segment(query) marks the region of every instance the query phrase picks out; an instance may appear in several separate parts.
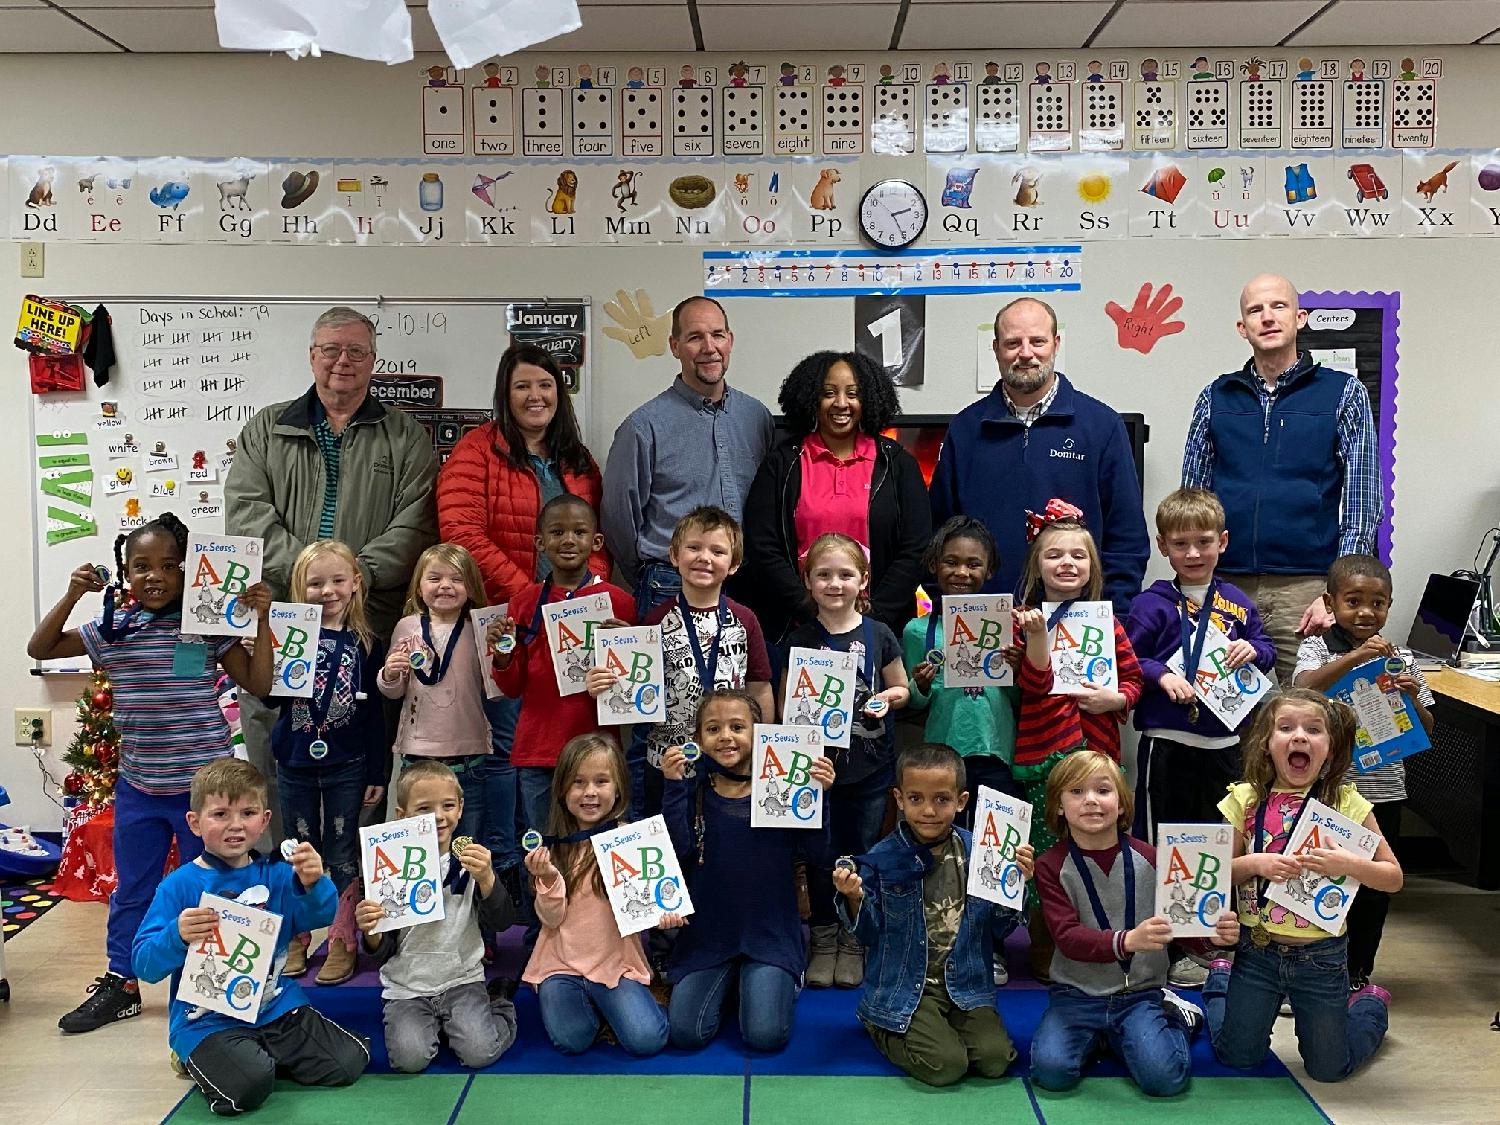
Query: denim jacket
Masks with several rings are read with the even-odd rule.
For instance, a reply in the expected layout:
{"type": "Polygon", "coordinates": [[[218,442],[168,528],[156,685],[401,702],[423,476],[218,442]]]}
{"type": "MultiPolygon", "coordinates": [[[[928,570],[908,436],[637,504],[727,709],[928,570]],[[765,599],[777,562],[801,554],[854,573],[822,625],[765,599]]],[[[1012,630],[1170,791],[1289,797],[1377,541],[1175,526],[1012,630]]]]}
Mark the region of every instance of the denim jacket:
{"type": "MultiPolygon", "coordinates": [[[[922,994],[928,961],[923,896],[923,873],[919,858],[910,857],[910,878],[893,879],[862,868],[864,898],[858,915],[851,919],[842,894],[835,897],[841,923],[869,950],[865,971],[865,989],[857,1012],[862,1021],[905,1035],[922,994]]],[[[983,899],[968,895],[953,949],[944,972],[948,994],[958,1007],[967,1011],[996,1002],[991,970],[993,943],[1004,939],[1019,923],[1020,914],[983,899]]],[[[904,822],[871,850],[871,856],[898,852],[913,843],[904,822]]],[[[972,846],[971,833],[955,826],[954,831],[962,843],[966,862],[972,846]]]]}

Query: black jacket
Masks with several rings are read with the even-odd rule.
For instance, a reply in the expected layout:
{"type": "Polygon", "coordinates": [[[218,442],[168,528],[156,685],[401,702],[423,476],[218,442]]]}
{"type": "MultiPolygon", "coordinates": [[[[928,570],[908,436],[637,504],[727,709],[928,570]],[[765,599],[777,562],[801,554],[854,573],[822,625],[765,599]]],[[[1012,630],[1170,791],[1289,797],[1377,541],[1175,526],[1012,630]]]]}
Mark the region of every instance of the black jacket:
{"type": "MultiPolygon", "coordinates": [[[[813,619],[815,611],[801,576],[794,519],[801,488],[800,458],[802,439],[782,441],[768,453],[753,482],[744,508],[745,567],[738,591],[756,613],[768,642],[779,643],[794,624],[813,619]]],[[[869,505],[872,616],[888,625],[898,637],[915,612],[914,595],[922,574],[921,559],[931,536],[931,512],[925,484],[918,461],[896,441],[878,436],[869,505]]]]}

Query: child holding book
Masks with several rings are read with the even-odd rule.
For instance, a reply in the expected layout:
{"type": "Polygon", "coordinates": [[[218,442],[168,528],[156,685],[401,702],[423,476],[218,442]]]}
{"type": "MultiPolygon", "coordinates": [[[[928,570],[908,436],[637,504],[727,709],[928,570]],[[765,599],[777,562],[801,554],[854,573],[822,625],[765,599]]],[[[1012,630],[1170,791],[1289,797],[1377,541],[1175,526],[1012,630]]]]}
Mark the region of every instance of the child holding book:
{"type": "MultiPolygon", "coordinates": [[[[838,779],[829,792],[824,814],[830,819],[832,853],[837,855],[865,853],[879,840],[895,772],[894,711],[906,706],[910,694],[898,640],[885,624],[867,615],[870,575],[866,554],[858,542],[842,534],[826,533],[812,542],[803,561],[804,579],[817,611],[815,620],[790,632],[786,646],[849,652],[854,658],[856,677],[848,748],[828,748],[838,779]]],[[[864,950],[858,939],[838,925],[831,872],[826,865],[809,864],[806,871],[810,908],[811,946],[806,977],[808,987],[858,988],[864,975],[864,950]]],[[[782,698],[790,690],[783,675],[782,698]]]]}
{"type": "MultiPolygon", "coordinates": [[[[1346,555],[1331,565],[1324,600],[1336,622],[1326,633],[1307,637],[1299,647],[1293,683],[1326,693],[1350,671],[1375,659],[1399,661],[1400,670],[1390,675],[1393,683],[1412,705],[1421,724],[1430,736],[1435,722],[1430,709],[1435,701],[1422,673],[1411,660],[1380,634],[1386,623],[1393,592],[1391,573],[1379,559],[1366,555],[1346,555]]],[[[1373,888],[1364,888],[1355,898],[1346,917],[1348,969],[1351,991],[1370,982],[1389,906],[1389,894],[1373,888]]],[[[1385,840],[1392,845],[1399,834],[1401,810],[1406,796],[1404,763],[1399,760],[1361,773],[1351,764],[1344,778],[1373,804],[1373,814],[1385,840]]]]}
{"type": "MultiPolygon", "coordinates": [[[[258,696],[270,692],[274,654],[269,643],[256,646],[253,654],[234,637],[183,637],[181,620],[188,527],[169,511],[114,540],[114,586],[88,563],[72,572],[67,592],[38,624],[28,643],[27,654],[35,660],[87,657],[110,677],[114,721],[120,735],[118,776],[115,786],[113,852],[118,877],[107,920],[107,970],[89,988],[90,996],[58,1021],[63,1032],[83,1033],[141,1013],[142,1003],[130,956],[136,933],[157,889],[174,839],[181,862],[190,863],[203,847],[187,820],[190,787],[200,765],[231,754],[230,731],[219,705],[217,687],[219,666],[241,687],[258,696]],[[68,619],[84,593],[106,591],[101,618],[67,630],[68,619]]],[[[268,638],[271,591],[260,582],[238,597],[242,607],[258,614],[258,638],[268,638]]]]}
{"type": "Polygon", "coordinates": [[[1373,1054],[1387,1032],[1390,993],[1370,983],[1350,993],[1343,925],[1327,930],[1265,899],[1269,884],[1301,880],[1305,871],[1331,878],[1352,877],[1360,883],[1356,896],[1372,889],[1394,894],[1403,884],[1402,869],[1382,836],[1371,859],[1342,848],[1313,848],[1298,856],[1284,853],[1311,797],[1379,836],[1380,830],[1369,800],[1345,780],[1355,739],[1355,717],[1350,707],[1306,688],[1294,687],[1273,696],[1261,707],[1243,741],[1244,777],[1219,804],[1234,831],[1233,876],[1237,884],[1242,931],[1234,961],[1214,961],[1203,994],[1215,1054],[1229,1067],[1258,1067],[1269,1049],[1271,1033],[1283,997],[1292,1003],[1299,1052],[1310,1078],[1324,1083],[1343,1080],[1373,1054]]]}
{"type": "MultiPolygon", "coordinates": [[[[718,687],[700,701],[695,733],[706,767],[695,779],[686,777],[688,762],[681,744],[668,747],[663,759],[665,820],[695,906],[692,924],[678,931],[665,976],[673,986],[669,1008],[670,1041],[680,1049],[701,1049],[717,1034],[727,993],[737,990],[741,1036],[752,1050],[775,1051],[785,1046],[792,1032],[794,1005],[807,955],[798,908],[795,868],[799,858],[826,865],[829,835],[826,814],[819,829],[751,828],[751,769],[754,726],[763,719],[759,704],[744,690],[718,687]]],[[[809,769],[811,781],[826,790],[835,778],[831,760],[823,755],[809,769]]]]}
{"type": "MultiPolygon", "coordinates": [[[[953,822],[968,800],[962,758],[948,746],[925,744],[904,750],[897,761],[895,799],[903,817],[895,831],[854,861],[854,870],[841,865],[833,873],[842,924],[869,950],[868,981],[857,1012],[881,1054],[915,1079],[933,1086],[953,1085],[972,1070],[985,1078],[1001,1078],[1017,1054],[996,1008],[991,973],[991,949],[1018,924],[1018,913],[966,893],[972,836],[953,822]]],[[[1031,878],[1033,853],[1029,844],[1020,846],[1015,860],[1027,879],[1031,878]]]]}
{"type": "Polygon", "coordinates": [[[271,1094],[278,1074],[304,1085],[342,1086],[354,1083],[369,1062],[369,1042],[328,1019],[308,1004],[298,983],[277,973],[293,935],[327,925],[333,917],[337,895],[314,846],[301,841],[287,862],[262,857],[250,849],[271,821],[264,776],[251,763],[230,757],[209,762],[194,774],[187,818],[192,832],[202,840],[202,854],[165,876],[134,939],[134,970],[145,981],[173,978],[168,1033],[171,1048],[217,1115],[232,1116],[258,1108],[271,1094]],[[281,915],[274,966],[261,994],[255,1019],[250,1023],[177,999],[181,973],[191,946],[216,940],[219,918],[214,909],[198,905],[206,892],[281,915]]]}
{"type": "MultiPolygon", "coordinates": [[[[1060,841],[1036,860],[1036,885],[1055,946],[1051,960],[1049,1005],[1032,1040],[1032,1079],[1045,1089],[1060,1091],[1076,1086],[1090,1057],[1102,1046],[1121,1058],[1143,1094],[1168,1098],[1183,1091],[1190,1077],[1188,1037],[1203,1025],[1203,1012],[1165,988],[1172,924],[1154,911],[1157,878],[1155,848],[1127,834],[1133,815],[1133,800],[1116,761],[1104,753],[1082,749],[1061,761],[1048,776],[1045,817],[1060,841]]],[[[1233,913],[1227,909],[1217,917],[1212,945],[1233,947],[1241,929],[1233,913]]]]}
{"type": "Polygon", "coordinates": [[[508,928],[515,921],[515,906],[494,871],[488,849],[473,840],[454,851],[454,830],[463,813],[463,793],[453,773],[439,762],[417,762],[402,770],[396,781],[396,817],[434,816],[444,871],[444,915],[441,920],[379,933],[372,932],[385,916],[383,905],[367,898],[359,903],[355,916],[366,949],[380,964],[386,1046],[393,1070],[413,1074],[427,1069],[445,1039],[464,1066],[479,1070],[493,1063],[516,1040],[516,1008],[507,996],[487,994],[483,963],[483,936],[508,928]]]}
{"type": "Polygon", "coordinates": [[[666,1046],[668,1020],[648,988],[651,978],[639,935],[620,936],[589,838],[617,827],[628,806],[624,759],[617,743],[606,734],[585,734],[574,738],[562,749],[554,775],[548,839],[524,857],[542,929],[522,979],[536,988],[543,1025],[554,1046],[564,1054],[579,1054],[589,1049],[606,1023],[625,1052],[650,1057],[666,1046]]]}

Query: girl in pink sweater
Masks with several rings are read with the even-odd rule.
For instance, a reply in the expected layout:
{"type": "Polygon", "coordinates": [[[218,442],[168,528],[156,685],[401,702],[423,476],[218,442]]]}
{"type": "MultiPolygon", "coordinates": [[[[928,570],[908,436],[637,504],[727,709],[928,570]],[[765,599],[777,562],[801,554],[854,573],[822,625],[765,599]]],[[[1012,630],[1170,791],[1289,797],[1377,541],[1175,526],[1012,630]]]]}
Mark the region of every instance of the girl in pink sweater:
{"type": "Polygon", "coordinates": [[[652,976],[638,936],[620,937],[588,837],[615,828],[628,803],[625,762],[617,741],[606,734],[577,735],[562,748],[554,774],[548,844],[527,853],[524,864],[531,876],[541,932],[522,979],[536,988],[544,1027],[553,1044],[564,1054],[580,1054],[591,1046],[606,1022],[622,1048],[632,1055],[649,1056],[661,1051],[668,1038],[668,1019],[648,988],[652,976]]]}

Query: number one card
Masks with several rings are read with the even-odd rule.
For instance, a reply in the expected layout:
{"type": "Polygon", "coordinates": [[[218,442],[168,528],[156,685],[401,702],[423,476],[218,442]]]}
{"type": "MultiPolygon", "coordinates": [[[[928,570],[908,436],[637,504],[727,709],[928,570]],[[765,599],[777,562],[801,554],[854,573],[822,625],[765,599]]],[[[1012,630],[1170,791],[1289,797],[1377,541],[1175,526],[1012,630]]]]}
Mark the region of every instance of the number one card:
{"type": "Polygon", "coordinates": [[[754,728],[751,805],[751,827],[821,828],[823,820],[823,789],[809,774],[815,760],[824,754],[821,737],[817,728],[804,725],[757,724],[754,728]]]}
{"type": "Polygon", "coordinates": [[[1019,911],[1024,903],[1025,879],[1016,861],[1017,849],[1030,840],[1032,808],[1029,802],[1011,797],[982,785],[977,790],[972,850],[969,859],[968,894],[1019,911]]]}
{"type": "Polygon", "coordinates": [[[947,594],[942,601],[943,623],[943,685],[952,688],[1005,686],[1014,683],[1013,670],[1004,655],[1013,640],[1012,596],[1007,594],[959,596],[947,594]]]}
{"type": "Polygon", "coordinates": [[[185,585],[181,632],[188,635],[211,636],[255,637],[258,626],[256,614],[240,605],[239,596],[262,579],[263,539],[250,537],[214,536],[190,533],[184,569],[185,585]]]}

